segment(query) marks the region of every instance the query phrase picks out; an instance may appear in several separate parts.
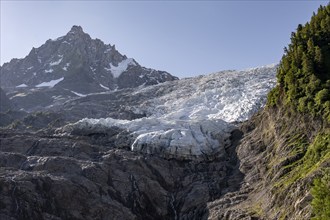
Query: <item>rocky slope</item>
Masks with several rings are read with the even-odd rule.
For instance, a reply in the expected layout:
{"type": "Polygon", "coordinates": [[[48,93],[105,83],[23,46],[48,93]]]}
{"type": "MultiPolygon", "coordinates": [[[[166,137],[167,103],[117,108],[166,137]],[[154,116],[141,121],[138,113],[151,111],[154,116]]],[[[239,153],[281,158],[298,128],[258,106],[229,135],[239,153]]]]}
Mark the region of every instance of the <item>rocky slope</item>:
{"type": "MultiPolygon", "coordinates": [[[[1,163],[0,170],[1,194],[0,215],[2,219],[206,219],[210,217],[208,203],[216,200],[230,192],[235,193],[240,188],[243,178],[235,151],[236,146],[242,134],[232,122],[243,120],[264,105],[266,93],[275,85],[274,77],[276,66],[237,71],[226,71],[199,77],[174,81],[148,87],[126,89],[100,94],[91,94],[48,107],[41,112],[33,112],[1,130],[1,163]],[[75,122],[85,117],[110,117],[114,119],[83,119],[75,122]],[[241,101],[233,103],[232,98],[241,101]],[[95,125],[88,123],[95,120],[95,125]]],[[[244,200],[247,196],[242,194],[235,197],[229,204],[244,200]]]]}

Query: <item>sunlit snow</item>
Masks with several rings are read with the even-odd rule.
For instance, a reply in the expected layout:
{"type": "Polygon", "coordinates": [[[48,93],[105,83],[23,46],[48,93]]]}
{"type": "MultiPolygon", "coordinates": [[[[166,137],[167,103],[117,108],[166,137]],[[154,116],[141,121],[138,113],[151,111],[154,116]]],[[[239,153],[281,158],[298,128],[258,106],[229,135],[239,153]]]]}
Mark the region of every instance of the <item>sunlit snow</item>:
{"type": "Polygon", "coordinates": [[[70,62],[68,63],[66,63],[64,67],[62,69],[65,71],[67,71],[69,66],[70,66],[70,62]]]}
{"type": "Polygon", "coordinates": [[[51,69],[47,69],[49,70],[45,70],[45,73],[51,73],[55,70],[51,69]]]}
{"type": "Polygon", "coordinates": [[[119,66],[115,66],[110,63],[111,71],[114,77],[117,78],[125,71],[126,71],[129,65],[133,65],[134,66],[136,65],[135,61],[131,58],[127,58],[129,59],[124,60],[117,65],[119,66]]]}
{"type": "Polygon", "coordinates": [[[107,90],[109,90],[109,87],[107,87],[101,84],[99,84],[101,87],[107,90]]]}
{"type": "Polygon", "coordinates": [[[19,88],[23,88],[28,86],[25,84],[21,84],[15,87],[19,88]]]}
{"type": "Polygon", "coordinates": [[[48,82],[44,82],[37,85],[34,87],[53,87],[65,78],[64,77],[54,80],[52,80],[48,82]]]}
{"type": "Polygon", "coordinates": [[[53,66],[58,65],[62,62],[63,56],[64,55],[59,55],[60,58],[57,60],[50,63],[49,66],[53,66]]]}
{"type": "Polygon", "coordinates": [[[86,97],[87,95],[86,94],[82,94],[77,92],[71,91],[71,92],[80,97],[86,97]]]}
{"type": "Polygon", "coordinates": [[[109,53],[111,50],[111,48],[112,47],[108,48],[103,52],[105,53],[109,53]]]}

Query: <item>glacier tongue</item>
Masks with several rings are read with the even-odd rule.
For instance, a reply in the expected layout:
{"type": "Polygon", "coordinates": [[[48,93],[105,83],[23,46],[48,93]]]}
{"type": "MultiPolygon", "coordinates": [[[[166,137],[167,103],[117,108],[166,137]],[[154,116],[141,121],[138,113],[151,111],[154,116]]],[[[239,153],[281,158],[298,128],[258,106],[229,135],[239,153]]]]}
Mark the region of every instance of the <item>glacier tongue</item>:
{"type": "Polygon", "coordinates": [[[187,159],[204,158],[211,158],[225,154],[225,147],[230,145],[230,136],[235,127],[231,122],[246,120],[265,104],[267,92],[276,84],[275,74],[276,66],[267,66],[239,71],[225,71],[208,75],[174,81],[138,89],[133,93],[133,97],[147,97],[139,106],[132,106],[135,112],[147,114],[148,117],[129,121],[109,118],[101,119],[83,119],[73,124],[67,125],[61,129],[60,133],[71,133],[75,130],[84,130],[103,131],[109,128],[119,128],[128,132],[123,138],[119,134],[118,138],[130,139],[130,150],[149,154],[153,154],[168,158],[187,159]]]}
{"type": "Polygon", "coordinates": [[[69,124],[63,128],[62,132],[70,133],[74,130],[80,130],[80,131],[88,129],[97,132],[103,131],[108,128],[115,127],[125,130],[132,135],[131,146],[131,150],[149,154],[153,154],[169,158],[192,159],[207,155],[214,155],[222,151],[224,147],[230,144],[229,138],[234,126],[221,120],[168,120],[161,118],[148,117],[131,121],[108,118],[102,119],[83,119],[73,124],[69,124]]]}
{"type": "Polygon", "coordinates": [[[137,136],[135,140],[131,146],[131,150],[149,154],[153,154],[170,158],[194,159],[206,155],[214,155],[224,152],[224,147],[230,144],[229,137],[233,127],[221,120],[191,120],[187,121],[181,120],[172,121],[162,120],[159,121],[152,117],[153,122],[159,122],[159,126],[151,127],[147,126],[146,130],[134,132],[137,136]]]}

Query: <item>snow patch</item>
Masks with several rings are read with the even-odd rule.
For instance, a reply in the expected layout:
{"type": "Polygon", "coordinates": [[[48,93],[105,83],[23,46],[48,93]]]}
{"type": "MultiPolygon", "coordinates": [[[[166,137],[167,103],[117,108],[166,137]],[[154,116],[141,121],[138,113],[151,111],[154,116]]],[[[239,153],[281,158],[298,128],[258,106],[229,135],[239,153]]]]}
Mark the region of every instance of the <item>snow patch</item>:
{"type": "Polygon", "coordinates": [[[111,51],[111,47],[109,48],[107,48],[104,52],[105,54],[110,52],[111,51]]]}
{"type": "Polygon", "coordinates": [[[65,71],[67,71],[69,66],[70,66],[70,62],[68,63],[66,63],[64,67],[62,69],[65,71]]]}
{"type": "Polygon", "coordinates": [[[59,37],[52,41],[59,41],[63,39],[65,37],[63,36],[61,37],[59,37]]]}
{"type": "Polygon", "coordinates": [[[53,87],[64,79],[64,77],[62,77],[62,78],[54,80],[52,80],[48,82],[44,82],[37,85],[34,87],[51,87],[51,88],[53,87]]]}
{"type": "Polygon", "coordinates": [[[60,96],[52,96],[52,97],[54,100],[58,100],[65,99],[63,96],[59,95],[60,96]]]}
{"type": "Polygon", "coordinates": [[[63,56],[64,55],[59,55],[60,58],[56,61],[51,62],[49,65],[49,66],[53,66],[58,65],[62,62],[63,56]]]}
{"type": "Polygon", "coordinates": [[[35,67],[32,66],[28,68],[26,69],[28,70],[30,70],[35,67]]]}
{"type": "Polygon", "coordinates": [[[90,67],[90,68],[95,75],[97,73],[95,72],[96,70],[97,69],[91,66],[90,67]]]}
{"type": "Polygon", "coordinates": [[[71,92],[80,97],[86,97],[87,95],[76,92],[72,91],[71,92]]]}
{"type": "Polygon", "coordinates": [[[46,70],[43,72],[47,73],[51,73],[55,70],[51,69],[47,69],[49,70],[46,70]]]}
{"type": "Polygon", "coordinates": [[[28,86],[25,84],[21,84],[15,87],[19,88],[23,88],[28,86]]]}
{"type": "Polygon", "coordinates": [[[13,99],[15,97],[24,97],[28,95],[24,93],[19,93],[10,98],[11,99],[13,99]]]}
{"type": "Polygon", "coordinates": [[[110,63],[110,68],[112,73],[115,78],[118,78],[123,72],[127,70],[128,66],[135,66],[137,65],[135,61],[133,60],[135,59],[129,58],[125,60],[124,60],[117,65],[119,66],[115,66],[111,64],[113,63],[110,63]]]}
{"type": "Polygon", "coordinates": [[[109,90],[109,88],[101,84],[99,84],[101,87],[107,90],[109,90]]]}

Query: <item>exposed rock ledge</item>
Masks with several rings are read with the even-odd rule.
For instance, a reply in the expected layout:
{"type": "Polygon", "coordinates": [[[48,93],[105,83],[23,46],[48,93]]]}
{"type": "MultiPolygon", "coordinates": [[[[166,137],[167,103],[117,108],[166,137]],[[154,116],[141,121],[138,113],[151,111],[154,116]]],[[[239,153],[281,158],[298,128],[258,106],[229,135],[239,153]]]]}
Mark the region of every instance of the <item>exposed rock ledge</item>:
{"type": "MultiPolygon", "coordinates": [[[[124,138],[117,139],[115,135],[127,132],[119,128],[103,130],[103,133],[85,133],[86,136],[67,136],[57,137],[44,133],[21,133],[11,130],[1,130],[0,135],[1,144],[0,159],[0,219],[8,220],[21,219],[27,220],[38,219],[52,220],[69,219],[82,219],[86,220],[99,219],[137,220],[168,219],[197,220],[209,218],[213,214],[208,211],[208,202],[216,200],[226,193],[237,191],[242,180],[242,175],[238,169],[237,159],[234,144],[228,147],[223,158],[216,158],[211,161],[165,159],[160,157],[142,154],[112,147],[113,143],[119,146],[125,147],[124,138]]],[[[233,199],[233,203],[237,200],[233,199]]]]}

